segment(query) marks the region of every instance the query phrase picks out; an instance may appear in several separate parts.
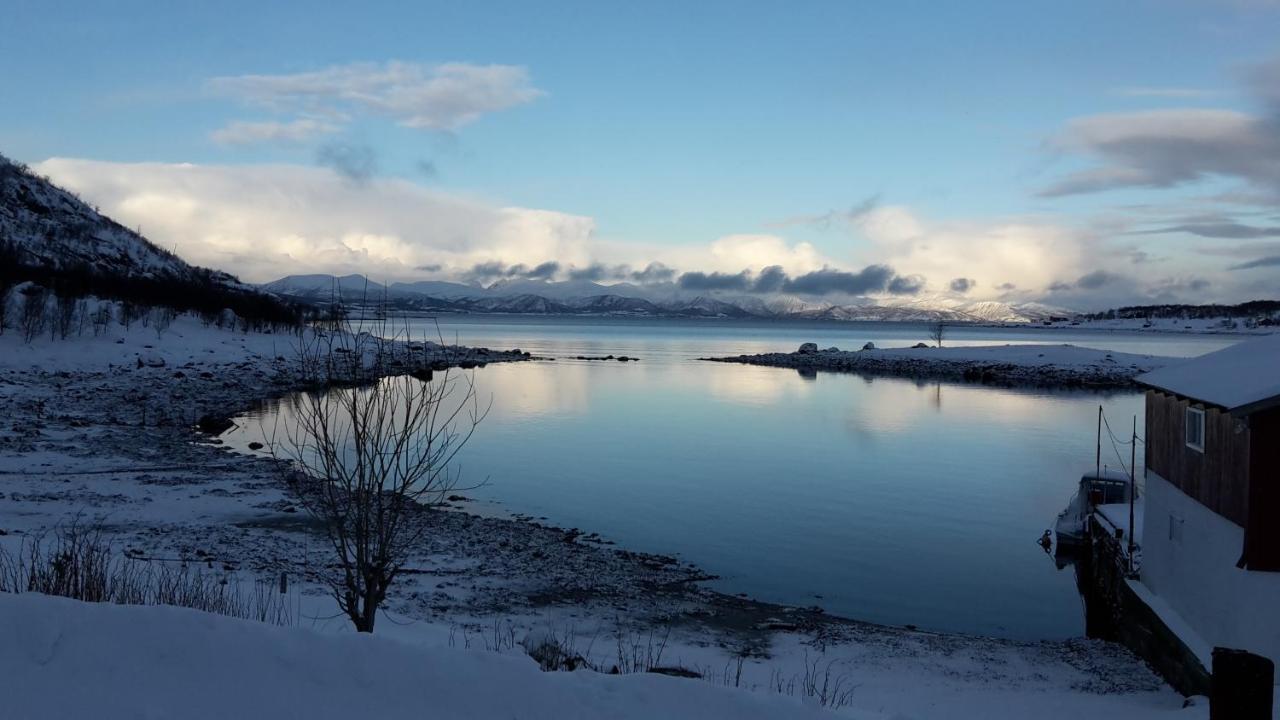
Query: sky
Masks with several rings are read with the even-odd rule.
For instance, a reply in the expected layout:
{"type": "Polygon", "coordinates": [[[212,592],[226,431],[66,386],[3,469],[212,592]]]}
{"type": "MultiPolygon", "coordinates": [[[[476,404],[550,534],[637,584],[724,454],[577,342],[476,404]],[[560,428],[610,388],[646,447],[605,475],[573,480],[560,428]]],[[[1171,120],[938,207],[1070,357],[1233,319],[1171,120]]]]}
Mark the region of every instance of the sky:
{"type": "Polygon", "coordinates": [[[288,274],[360,272],[381,281],[439,279],[486,283],[509,278],[668,282],[691,291],[792,294],[823,299],[885,296],[1040,302],[1079,310],[1146,302],[1232,302],[1280,295],[1280,2],[1268,0],[1135,0],[1131,2],[712,2],[402,3],[82,2],[1,0],[0,153],[33,167],[188,260],[262,283],[288,274]]]}

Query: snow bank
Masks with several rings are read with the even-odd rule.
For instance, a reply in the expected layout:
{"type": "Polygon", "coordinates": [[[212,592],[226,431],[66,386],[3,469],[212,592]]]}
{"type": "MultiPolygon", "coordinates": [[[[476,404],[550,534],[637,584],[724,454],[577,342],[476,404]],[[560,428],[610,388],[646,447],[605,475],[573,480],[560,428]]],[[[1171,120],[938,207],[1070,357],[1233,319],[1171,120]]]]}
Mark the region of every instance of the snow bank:
{"type": "Polygon", "coordinates": [[[3,715],[12,718],[276,718],[415,718],[556,720],[684,718],[768,719],[833,717],[819,708],[807,707],[790,698],[718,687],[705,682],[649,674],[614,676],[591,673],[542,673],[530,658],[442,647],[419,647],[375,636],[323,634],[244,621],[178,608],[92,604],[33,594],[0,594],[0,676],[4,680],[3,715]]]}

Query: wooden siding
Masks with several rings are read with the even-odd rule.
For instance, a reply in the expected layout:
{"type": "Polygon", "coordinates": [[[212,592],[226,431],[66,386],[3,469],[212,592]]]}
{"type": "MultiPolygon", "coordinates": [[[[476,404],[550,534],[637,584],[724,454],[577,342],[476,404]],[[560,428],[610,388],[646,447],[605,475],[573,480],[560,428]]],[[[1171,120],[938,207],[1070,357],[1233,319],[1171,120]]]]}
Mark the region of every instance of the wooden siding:
{"type": "Polygon", "coordinates": [[[1146,393],[1146,467],[1210,509],[1244,528],[1248,523],[1248,509],[1250,461],[1250,430],[1246,421],[1214,407],[1190,402],[1176,396],[1152,390],[1146,393]],[[1205,411],[1204,451],[1200,452],[1185,445],[1185,410],[1190,404],[1205,411]]]}

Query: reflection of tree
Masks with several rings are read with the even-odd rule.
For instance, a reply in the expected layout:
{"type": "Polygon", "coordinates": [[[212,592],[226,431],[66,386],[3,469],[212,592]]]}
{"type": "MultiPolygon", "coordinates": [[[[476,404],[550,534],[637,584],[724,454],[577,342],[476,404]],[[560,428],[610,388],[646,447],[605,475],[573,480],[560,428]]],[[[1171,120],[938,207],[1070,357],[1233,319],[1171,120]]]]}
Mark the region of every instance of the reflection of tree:
{"type": "Polygon", "coordinates": [[[934,392],[932,400],[933,407],[938,410],[942,410],[942,383],[939,382],[934,384],[934,392]]]}

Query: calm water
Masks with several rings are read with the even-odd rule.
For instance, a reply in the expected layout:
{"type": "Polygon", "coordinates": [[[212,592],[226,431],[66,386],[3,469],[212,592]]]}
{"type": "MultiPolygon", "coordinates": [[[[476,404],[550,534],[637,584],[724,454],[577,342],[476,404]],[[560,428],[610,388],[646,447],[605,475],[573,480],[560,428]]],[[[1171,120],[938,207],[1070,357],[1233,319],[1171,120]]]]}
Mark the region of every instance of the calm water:
{"type": "MultiPolygon", "coordinates": [[[[1096,407],[1102,403],[1117,432],[1126,434],[1141,406],[1140,394],[1022,390],[822,373],[807,379],[793,370],[697,362],[699,356],[789,350],[806,341],[849,348],[911,344],[927,338],[924,326],[889,324],[829,324],[445,317],[441,329],[465,344],[522,349],[559,360],[490,366],[475,373],[482,397],[493,397],[493,411],[461,457],[465,478],[490,482],[471,494],[509,511],[544,516],[557,525],[596,531],[630,549],[675,554],[723,577],[712,586],[772,601],[825,607],[831,613],[878,622],[1027,639],[1060,638],[1083,634],[1083,618],[1071,568],[1062,571],[1034,542],[1064,506],[1082,471],[1093,466],[1096,407]],[[639,363],[590,362],[564,359],[576,354],[639,356],[639,363]]],[[[949,330],[947,343],[1065,342],[1115,350],[1190,357],[1234,343],[1233,337],[969,328],[949,330]]],[[[243,443],[259,432],[251,421],[228,440],[243,443]]],[[[1118,465],[1108,444],[1103,462],[1118,465]]]]}

